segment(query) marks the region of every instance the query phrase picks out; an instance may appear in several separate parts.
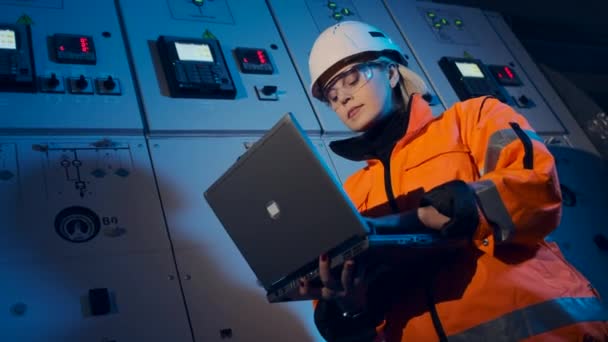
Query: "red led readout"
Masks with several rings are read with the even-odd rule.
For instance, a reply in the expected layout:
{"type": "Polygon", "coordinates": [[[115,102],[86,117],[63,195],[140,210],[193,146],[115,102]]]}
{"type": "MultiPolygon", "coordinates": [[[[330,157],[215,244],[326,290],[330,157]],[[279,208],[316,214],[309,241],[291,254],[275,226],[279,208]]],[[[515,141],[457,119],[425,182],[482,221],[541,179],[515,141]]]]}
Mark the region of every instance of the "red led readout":
{"type": "Polygon", "coordinates": [[[503,66],[504,75],[502,71],[497,71],[496,74],[499,77],[497,78],[503,79],[505,76],[512,80],[515,78],[514,74],[511,70],[510,68],[505,66],[504,68],[503,66]]]}
{"type": "Polygon", "coordinates": [[[514,79],[514,75],[512,71],[511,71],[509,67],[505,66],[504,69],[505,72],[509,78],[510,79],[514,79]]]}
{"type": "Polygon", "coordinates": [[[83,37],[82,36],[79,40],[80,42],[80,46],[81,52],[88,53],[90,50],[89,46],[89,42],[87,38],[83,37]]]}
{"type": "Polygon", "coordinates": [[[260,64],[266,64],[267,62],[266,58],[263,51],[261,50],[257,50],[257,54],[260,64]]]}

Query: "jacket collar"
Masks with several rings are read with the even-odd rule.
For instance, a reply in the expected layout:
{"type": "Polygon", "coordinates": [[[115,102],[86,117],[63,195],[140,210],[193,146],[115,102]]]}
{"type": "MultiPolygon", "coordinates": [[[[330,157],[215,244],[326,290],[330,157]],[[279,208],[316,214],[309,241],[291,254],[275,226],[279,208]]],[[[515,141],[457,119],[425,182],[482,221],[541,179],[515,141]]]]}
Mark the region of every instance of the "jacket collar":
{"type": "Polygon", "coordinates": [[[396,112],[391,115],[384,121],[379,123],[369,130],[358,136],[351,138],[333,141],[330,143],[330,147],[334,153],[344,158],[354,161],[360,161],[374,159],[380,159],[384,156],[388,157],[392,151],[394,146],[398,145],[402,146],[417,136],[420,132],[433,118],[432,112],[427,102],[418,94],[412,94],[408,102],[408,105],[405,111],[396,112]]]}

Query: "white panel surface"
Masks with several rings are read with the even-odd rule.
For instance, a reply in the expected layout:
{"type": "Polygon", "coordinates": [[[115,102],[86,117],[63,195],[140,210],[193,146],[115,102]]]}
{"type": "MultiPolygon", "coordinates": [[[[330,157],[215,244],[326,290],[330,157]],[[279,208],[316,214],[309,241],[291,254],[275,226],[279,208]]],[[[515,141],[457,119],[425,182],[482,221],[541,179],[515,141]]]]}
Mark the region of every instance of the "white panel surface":
{"type": "MultiPolygon", "coordinates": [[[[480,60],[487,65],[506,65],[511,67],[523,82],[523,86],[508,86],[504,88],[512,98],[511,104],[515,109],[526,117],[534,129],[541,133],[563,134],[567,132],[544,96],[539,90],[527,68],[510,51],[518,47],[510,46],[500,37],[482,11],[474,8],[446,5],[427,2],[386,0],[387,7],[391,12],[399,28],[412,48],[413,52],[435,85],[440,97],[448,107],[460,100],[437,62],[443,57],[472,57],[480,60]],[[524,95],[536,104],[530,108],[521,108],[514,101],[524,95]],[[438,28],[433,26],[444,19],[448,23],[438,28]],[[457,20],[461,21],[462,25],[456,25],[457,20]],[[434,19],[428,17],[432,13],[434,19]]],[[[537,77],[537,73],[531,75],[537,77]]]]}
{"type": "Polygon", "coordinates": [[[1,225],[0,230],[4,238],[0,240],[0,262],[21,262],[27,260],[43,260],[90,255],[100,256],[136,252],[167,251],[170,247],[145,141],[141,138],[113,137],[51,137],[46,139],[29,137],[1,137],[0,174],[0,187],[9,190],[0,194],[3,204],[0,208],[1,225]]]}
{"type": "Polygon", "coordinates": [[[129,68],[129,64],[115,6],[112,1],[96,1],[93,7],[91,2],[78,0],[64,0],[60,1],[0,1],[0,24],[11,24],[29,17],[31,22],[33,52],[37,76],[47,77],[54,73],[59,78],[79,77],[83,75],[90,79],[111,77],[116,80],[121,91],[121,95],[71,94],[65,84],[66,93],[24,93],[0,92],[0,132],[37,132],[41,130],[61,133],[78,131],[77,135],[89,131],[127,131],[131,133],[139,133],[143,131],[143,125],[129,68]],[[98,59],[95,65],[61,64],[54,61],[54,50],[51,38],[55,33],[83,35],[92,37],[98,59]]]}
{"type": "Polygon", "coordinates": [[[0,332],[0,341],[39,342],[90,341],[102,342],[121,341],[192,341],[191,334],[171,254],[167,251],[152,253],[131,253],[120,255],[104,255],[92,257],[69,257],[53,260],[7,262],[0,263],[0,272],[3,276],[0,298],[2,328],[0,332]],[[88,295],[90,289],[104,288],[108,290],[110,301],[109,314],[93,316],[88,295]]]}
{"type": "Polygon", "coordinates": [[[214,1],[204,1],[201,7],[190,1],[178,0],[151,0],[143,4],[138,0],[119,0],[119,4],[134,61],[136,76],[141,89],[144,111],[152,135],[161,134],[177,134],[196,131],[217,131],[232,132],[239,131],[260,132],[268,129],[287,112],[293,112],[305,130],[318,133],[320,128],[303,88],[267,7],[263,0],[239,1],[218,0],[214,1]],[[184,38],[202,38],[210,34],[219,41],[229,71],[235,83],[237,95],[235,99],[215,99],[171,98],[169,94],[165,75],[160,63],[156,42],[160,35],[184,38]],[[245,74],[240,71],[233,53],[236,47],[259,48],[265,49],[275,70],[272,75],[245,74]],[[259,101],[255,88],[266,86],[277,86],[277,101],[259,101]]]}

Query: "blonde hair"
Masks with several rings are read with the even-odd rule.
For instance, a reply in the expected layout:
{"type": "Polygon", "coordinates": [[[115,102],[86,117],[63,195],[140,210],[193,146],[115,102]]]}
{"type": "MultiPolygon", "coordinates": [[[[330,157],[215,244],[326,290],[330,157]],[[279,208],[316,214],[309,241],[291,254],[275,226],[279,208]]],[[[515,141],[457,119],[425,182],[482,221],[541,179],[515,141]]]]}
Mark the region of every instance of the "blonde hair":
{"type": "Polygon", "coordinates": [[[400,75],[399,86],[399,92],[401,96],[403,103],[401,104],[397,104],[397,106],[401,107],[402,104],[403,109],[407,108],[410,96],[415,93],[422,95],[427,95],[428,89],[424,80],[417,74],[402,64],[398,63],[391,59],[383,56],[377,59],[377,61],[384,63],[387,65],[396,65],[398,71],[400,75]]]}
{"type": "Polygon", "coordinates": [[[408,100],[410,95],[414,93],[418,93],[421,95],[425,95],[428,91],[426,84],[422,78],[417,74],[403,65],[399,64],[398,66],[398,70],[401,76],[401,80],[400,85],[402,94],[405,101],[408,100]]]}

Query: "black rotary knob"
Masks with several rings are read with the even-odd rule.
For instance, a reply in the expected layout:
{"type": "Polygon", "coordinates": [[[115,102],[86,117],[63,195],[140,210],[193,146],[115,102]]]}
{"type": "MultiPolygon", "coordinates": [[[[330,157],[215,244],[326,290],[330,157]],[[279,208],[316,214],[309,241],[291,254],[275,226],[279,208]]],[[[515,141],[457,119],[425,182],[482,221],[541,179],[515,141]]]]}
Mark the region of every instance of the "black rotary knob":
{"type": "Polygon", "coordinates": [[[108,76],[108,78],[103,82],[103,86],[108,90],[112,90],[116,87],[116,83],[113,79],[112,76],[108,76]]]}
{"type": "Polygon", "coordinates": [[[86,79],[84,75],[81,75],[77,81],[76,82],[76,86],[80,89],[86,89],[88,85],[88,81],[86,79]]]}

